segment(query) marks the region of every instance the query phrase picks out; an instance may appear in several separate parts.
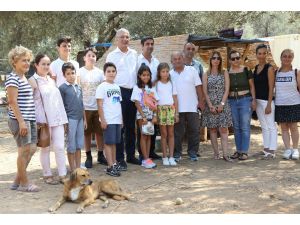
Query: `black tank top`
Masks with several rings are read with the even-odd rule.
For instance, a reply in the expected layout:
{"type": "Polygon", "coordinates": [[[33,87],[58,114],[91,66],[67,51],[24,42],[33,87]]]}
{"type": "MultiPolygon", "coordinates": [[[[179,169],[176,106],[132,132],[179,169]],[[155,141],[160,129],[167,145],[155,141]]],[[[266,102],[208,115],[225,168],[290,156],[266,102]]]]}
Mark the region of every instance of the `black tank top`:
{"type": "Polygon", "coordinates": [[[258,65],[255,66],[255,69],[253,74],[254,80],[255,89],[256,95],[256,99],[266,100],[267,102],[269,94],[268,74],[268,70],[271,65],[266,63],[262,71],[258,74],[257,75],[258,65]]]}

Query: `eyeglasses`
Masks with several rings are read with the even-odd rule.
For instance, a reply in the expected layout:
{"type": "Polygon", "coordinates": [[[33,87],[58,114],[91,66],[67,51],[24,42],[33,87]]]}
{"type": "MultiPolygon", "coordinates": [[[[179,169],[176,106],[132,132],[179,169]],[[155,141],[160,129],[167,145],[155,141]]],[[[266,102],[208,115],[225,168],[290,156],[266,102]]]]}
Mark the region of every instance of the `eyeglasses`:
{"type": "Polygon", "coordinates": [[[212,57],[211,60],[221,60],[221,58],[217,56],[218,57],[212,57]]]}
{"type": "Polygon", "coordinates": [[[240,60],[240,57],[233,57],[232,56],[231,61],[240,60]]]}
{"type": "Polygon", "coordinates": [[[195,48],[187,48],[185,49],[195,51],[195,48]]]}

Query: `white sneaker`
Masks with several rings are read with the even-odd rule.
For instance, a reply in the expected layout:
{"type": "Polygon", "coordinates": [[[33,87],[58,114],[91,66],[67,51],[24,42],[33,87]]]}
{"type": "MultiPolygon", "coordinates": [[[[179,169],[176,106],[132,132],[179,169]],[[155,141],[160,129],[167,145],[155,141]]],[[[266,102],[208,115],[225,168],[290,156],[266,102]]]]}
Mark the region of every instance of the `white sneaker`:
{"type": "Polygon", "coordinates": [[[177,164],[174,158],[172,157],[170,157],[169,160],[170,165],[172,166],[176,166],[177,164]]]}
{"type": "Polygon", "coordinates": [[[150,159],[146,159],[148,160],[142,160],[142,162],[141,166],[145,167],[147,169],[151,169],[156,167],[156,164],[150,159]]]}
{"type": "Polygon", "coordinates": [[[292,159],[297,160],[299,159],[299,153],[298,149],[293,149],[292,158],[292,159]]]}
{"type": "MultiPolygon", "coordinates": [[[[286,149],[283,154],[283,158],[286,159],[290,159],[292,157],[293,151],[292,149],[286,149]]],[[[299,157],[299,152],[298,155],[299,157]]]]}
{"type": "Polygon", "coordinates": [[[169,166],[170,164],[169,160],[166,156],[166,158],[162,158],[163,162],[164,167],[165,166],[169,166]]]}

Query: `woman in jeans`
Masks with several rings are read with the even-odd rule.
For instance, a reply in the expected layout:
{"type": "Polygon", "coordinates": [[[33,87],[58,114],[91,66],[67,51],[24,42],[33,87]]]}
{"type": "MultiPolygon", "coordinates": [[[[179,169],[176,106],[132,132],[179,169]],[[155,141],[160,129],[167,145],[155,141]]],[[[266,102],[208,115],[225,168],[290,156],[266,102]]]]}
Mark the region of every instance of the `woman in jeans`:
{"type": "Polygon", "coordinates": [[[14,181],[10,188],[12,190],[31,192],[36,192],[40,189],[35,185],[29,182],[27,175],[27,167],[32,157],[36,150],[37,136],[36,125],[35,108],[32,89],[26,78],[25,73],[29,72],[30,62],[32,59],[32,51],[22,46],[17,46],[9,52],[8,57],[10,65],[13,67],[13,71],[9,74],[5,83],[5,88],[7,92],[7,97],[9,106],[8,115],[9,115],[8,124],[10,130],[14,137],[18,148],[17,169],[17,173],[14,181]]]}
{"type": "MultiPolygon", "coordinates": [[[[39,54],[35,57],[35,61],[36,73],[28,80],[33,89],[34,97],[34,101],[36,108],[36,118],[37,122],[42,123],[48,123],[50,131],[50,146],[54,149],[56,162],[58,169],[59,180],[63,180],[67,173],[66,166],[65,164],[66,160],[64,148],[64,125],[68,123],[67,117],[61,96],[59,90],[56,86],[54,81],[48,76],[50,69],[50,60],[48,56],[44,54],[39,54]]],[[[41,148],[40,156],[40,160],[43,170],[43,174],[45,183],[50,184],[58,184],[58,181],[53,178],[50,166],[50,147],[41,148]]]]}
{"type": "Polygon", "coordinates": [[[261,125],[262,130],[263,138],[264,149],[262,153],[264,155],[263,159],[275,158],[275,152],[277,148],[277,128],[275,122],[275,111],[274,98],[273,96],[275,80],[274,71],[273,67],[268,63],[266,61],[267,53],[268,53],[266,44],[259,44],[256,49],[256,56],[259,64],[255,67],[253,75],[254,79],[256,98],[257,105],[256,110],[257,115],[261,125]]]}
{"type": "Polygon", "coordinates": [[[234,131],[235,140],[236,148],[236,152],[230,157],[233,159],[245,160],[248,158],[248,154],[250,139],[250,126],[252,111],[256,109],[255,89],[254,85],[252,72],[245,67],[241,65],[241,57],[239,52],[232,50],[229,55],[230,64],[231,66],[229,71],[230,83],[229,98],[229,102],[231,109],[234,131]]]}
{"type": "Polygon", "coordinates": [[[299,94],[300,86],[300,71],[293,69],[292,64],[294,57],[294,52],[290,49],[285,49],[281,54],[281,67],[277,70],[276,75],[275,90],[276,94],[275,99],[275,121],[279,123],[281,127],[282,134],[282,138],[285,146],[285,150],[283,156],[284,159],[290,159],[299,160],[298,142],[299,144],[299,133],[298,129],[297,124],[300,120],[300,92],[299,94]],[[290,142],[290,135],[292,140],[292,149],[290,142]]]}

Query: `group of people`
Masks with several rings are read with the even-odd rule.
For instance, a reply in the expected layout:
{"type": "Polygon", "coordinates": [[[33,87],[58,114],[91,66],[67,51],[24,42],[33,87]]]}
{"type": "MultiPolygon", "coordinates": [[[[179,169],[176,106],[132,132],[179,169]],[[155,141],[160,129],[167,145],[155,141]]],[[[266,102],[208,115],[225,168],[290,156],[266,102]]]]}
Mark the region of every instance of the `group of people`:
{"type": "Polygon", "coordinates": [[[197,161],[199,156],[199,132],[200,126],[209,128],[214,158],[231,162],[235,159],[246,160],[248,156],[250,137],[250,123],[253,110],[256,110],[262,128],[264,149],[260,152],[264,159],[274,158],[277,147],[277,127],[275,122],[280,123],[285,150],[283,155],[284,159],[299,159],[298,145],[299,135],[297,124],[300,120],[300,72],[292,67],[294,52],[288,48],[281,53],[281,65],[277,71],[265,60],[269,49],[263,44],[257,46],[256,53],[258,63],[253,72],[243,65],[240,53],[234,50],[229,53],[230,70],[223,70],[221,52],[213,51],[210,57],[208,70],[204,72],[201,63],[193,58],[196,50],[194,43],[186,43],[182,51],[172,52],[171,57],[172,66],[160,61],[152,55],[154,48],[154,39],[150,35],[141,39],[142,53],[138,56],[136,51],[129,48],[130,36],[128,29],[120,28],[116,34],[117,48],[107,55],[103,71],[96,67],[96,49],[87,48],[84,53],[84,66],[80,68],[78,63],[70,59],[71,45],[71,38],[67,37],[60,38],[57,42],[59,58],[51,63],[50,58],[44,54],[39,54],[34,58],[35,74],[27,80],[26,75],[33,57],[30,50],[22,46],[17,46],[9,52],[8,57],[13,70],[7,77],[5,85],[9,104],[9,128],[14,137],[18,147],[17,173],[11,189],[30,192],[39,191],[39,187],[29,182],[26,171],[32,156],[36,152],[37,134],[37,123],[47,123],[51,134],[50,147],[41,148],[40,157],[44,180],[48,184],[57,184],[65,179],[67,173],[65,151],[65,138],[67,145],[67,156],[70,171],[83,166],[81,162],[81,149],[85,148],[86,155],[85,168],[92,168],[91,139],[95,136],[98,153],[97,162],[106,165],[106,174],[113,176],[120,176],[122,171],[127,171],[127,163],[136,164],[148,169],[156,167],[155,159],[161,159],[164,166],[175,166],[181,159],[184,134],[187,133],[187,152],[191,161],[197,161]],[[228,129],[233,125],[236,148],[236,152],[231,155],[228,149],[228,129]],[[50,165],[50,148],[54,149],[59,178],[54,180],[50,165]],[[155,141],[158,128],[161,136],[162,158],[155,153],[155,141]],[[222,157],[218,145],[218,134],[221,138],[222,157]],[[136,136],[139,158],[135,158],[136,136]],[[202,114],[199,120],[199,110],[202,114]]]}

